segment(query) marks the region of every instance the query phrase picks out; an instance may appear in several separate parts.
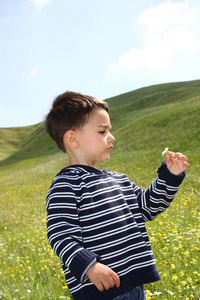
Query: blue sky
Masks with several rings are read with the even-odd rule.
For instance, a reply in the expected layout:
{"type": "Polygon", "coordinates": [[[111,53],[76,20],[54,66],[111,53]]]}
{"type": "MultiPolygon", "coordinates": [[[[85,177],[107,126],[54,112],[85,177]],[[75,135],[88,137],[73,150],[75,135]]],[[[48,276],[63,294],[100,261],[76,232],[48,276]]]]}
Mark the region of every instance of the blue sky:
{"type": "Polygon", "coordinates": [[[0,0],[0,127],[14,127],[31,125],[41,122],[51,106],[53,100],[58,94],[69,90],[83,93],[104,99],[134,90],[146,86],[169,82],[195,80],[200,78],[200,0],[183,1],[133,0],[10,0],[0,0]]]}

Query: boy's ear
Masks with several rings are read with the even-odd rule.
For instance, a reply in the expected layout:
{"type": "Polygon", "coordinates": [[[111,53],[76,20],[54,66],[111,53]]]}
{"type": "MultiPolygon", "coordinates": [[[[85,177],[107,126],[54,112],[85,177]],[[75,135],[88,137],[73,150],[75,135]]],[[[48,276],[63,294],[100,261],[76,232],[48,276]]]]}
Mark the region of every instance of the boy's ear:
{"type": "Polygon", "coordinates": [[[78,148],[79,144],[76,131],[72,130],[68,130],[64,135],[63,140],[64,140],[64,144],[68,145],[70,147],[75,149],[78,148]]]}

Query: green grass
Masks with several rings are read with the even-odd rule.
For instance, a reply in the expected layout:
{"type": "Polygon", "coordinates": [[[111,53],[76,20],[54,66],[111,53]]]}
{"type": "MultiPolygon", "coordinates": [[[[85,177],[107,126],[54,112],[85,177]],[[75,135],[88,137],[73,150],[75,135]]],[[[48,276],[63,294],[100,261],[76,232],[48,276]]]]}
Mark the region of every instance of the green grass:
{"type": "Polygon", "coordinates": [[[52,153],[52,155],[56,152],[58,151],[56,146],[55,145],[55,144],[45,132],[44,127],[42,123],[33,126],[31,131],[27,131],[27,132],[22,139],[21,138],[20,144],[17,150],[9,156],[0,162],[0,166],[2,165],[6,165],[14,163],[23,160],[45,156],[52,153]]]}
{"type": "MultiPolygon", "coordinates": [[[[199,157],[200,143],[200,81],[160,85],[137,90],[108,100],[110,107],[110,113],[113,129],[113,133],[116,139],[110,160],[99,164],[98,167],[125,173],[141,187],[147,188],[156,175],[156,171],[162,159],[161,153],[167,145],[171,150],[184,152],[188,156],[190,165],[186,177],[169,209],[147,225],[152,246],[162,280],[153,284],[145,285],[147,299],[200,299],[200,273],[199,269],[200,249],[200,179],[199,175],[200,165],[199,157]]],[[[49,246],[46,235],[46,221],[45,198],[52,180],[58,171],[68,164],[68,158],[60,152],[44,131],[42,124],[38,124],[30,128],[25,128],[20,138],[18,134],[18,143],[11,156],[1,161],[0,168],[0,299],[12,300],[17,299],[71,299],[60,264],[59,260],[49,246]]],[[[17,128],[10,129],[11,137],[4,138],[7,150],[17,128]]]]}
{"type": "Polygon", "coordinates": [[[0,160],[4,160],[5,158],[10,156],[11,154],[15,152],[21,147],[21,143],[24,137],[32,131],[35,126],[33,126],[35,125],[26,127],[10,128],[1,128],[0,131],[0,160]]]}
{"type": "Polygon", "coordinates": [[[170,105],[181,104],[188,101],[190,99],[196,99],[200,94],[200,81],[198,80],[196,81],[175,83],[171,83],[159,85],[152,86],[144,88],[108,99],[107,100],[111,108],[112,124],[114,128],[119,128],[123,125],[135,119],[170,105]]]}

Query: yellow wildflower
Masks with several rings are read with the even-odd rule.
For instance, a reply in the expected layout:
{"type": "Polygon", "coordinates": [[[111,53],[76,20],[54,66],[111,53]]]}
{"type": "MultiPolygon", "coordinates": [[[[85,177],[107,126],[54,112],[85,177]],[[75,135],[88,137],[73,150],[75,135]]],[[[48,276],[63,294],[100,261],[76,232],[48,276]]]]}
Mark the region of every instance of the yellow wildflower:
{"type": "Polygon", "coordinates": [[[181,278],[182,277],[185,275],[183,271],[181,271],[180,274],[181,278]]]}
{"type": "Polygon", "coordinates": [[[171,264],[171,268],[174,269],[175,269],[175,265],[173,264],[171,264]]]}
{"type": "Polygon", "coordinates": [[[187,278],[187,282],[190,283],[192,283],[192,278],[188,277],[190,278],[187,278]]]}
{"type": "Polygon", "coordinates": [[[61,288],[63,289],[68,289],[68,286],[66,285],[61,288]]]}
{"type": "Polygon", "coordinates": [[[172,281],[177,281],[178,277],[176,275],[172,277],[172,281]]]}

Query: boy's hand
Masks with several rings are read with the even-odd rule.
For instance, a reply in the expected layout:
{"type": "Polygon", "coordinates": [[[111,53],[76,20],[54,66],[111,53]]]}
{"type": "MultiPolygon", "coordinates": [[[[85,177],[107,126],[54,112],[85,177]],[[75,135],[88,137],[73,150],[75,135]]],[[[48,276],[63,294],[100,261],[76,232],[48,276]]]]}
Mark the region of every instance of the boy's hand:
{"type": "Polygon", "coordinates": [[[165,164],[166,164],[169,171],[175,175],[179,175],[188,169],[189,165],[187,162],[188,160],[186,156],[181,153],[176,153],[169,151],[167,151],[166,155],[165,164]]]}
{"type": "Polygon", "coordinates": [[[90,267],[86,273],[87,276],[90,280],[97,288],[100,291],[108,290],[116,285],[118,288],[120,285],[120,280],[118,275],[111,269],[105,265],[97,262],[90,267]]]}

